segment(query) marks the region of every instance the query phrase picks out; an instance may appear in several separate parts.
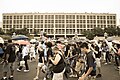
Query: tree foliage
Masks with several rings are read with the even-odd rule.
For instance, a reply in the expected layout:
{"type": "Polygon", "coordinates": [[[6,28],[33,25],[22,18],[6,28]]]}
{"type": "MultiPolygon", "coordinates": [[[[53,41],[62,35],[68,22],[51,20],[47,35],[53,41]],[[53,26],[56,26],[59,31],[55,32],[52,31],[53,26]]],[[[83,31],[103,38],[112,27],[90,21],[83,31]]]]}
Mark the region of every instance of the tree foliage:
{"type": "Polygon", "coordinates": [[[18,35],[20,34],[23,35],[29,35],[29,32],[27,28],[19,29],[12,28],[6,32],[6,34],[12,36],[14,32],[15,33],[18,35]]]}
{"type": "Polygon", "coordinates": [[[95,35],[92,31],[88,31],[88,30],[84,32],[83,33],[81,33],[85,35],[87,39],[91,40],[94,39],[95,35]]]}
{"type": "Polygon", "coordinates": [[[0,30],[0,35],[1,35],[5,34],[3,30],[2,29],[1,27],[0,30]]]}
{"type": "Polygon", "coordinates": [[[97,27],[93,29],[93,34],[94,32],[95,36],[103,36],[104,34],[104,30],[100,28],[97,27]]]}
{"type": "Polygon", "coordinates": [[[115,27],[109,27],[104,29],[105,31],[108,35],[108,36],[112,36],[117,35],[117,28],[115,27]]]}

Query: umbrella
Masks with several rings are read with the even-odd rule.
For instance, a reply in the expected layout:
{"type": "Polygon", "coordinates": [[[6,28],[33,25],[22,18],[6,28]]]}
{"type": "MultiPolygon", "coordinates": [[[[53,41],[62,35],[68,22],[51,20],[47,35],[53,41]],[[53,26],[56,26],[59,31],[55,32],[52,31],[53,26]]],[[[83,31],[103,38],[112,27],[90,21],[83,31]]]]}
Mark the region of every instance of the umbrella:
{"type": "Polygon", "coordinates": [[[0,43],[4,43],[3,37],[2,39],[0,36],[0,43]]]}
{"type": "Polygon", "coordinates": [[[13,37],[12,36],[12,40],[24,40],[28,39],[28,37],[24,35],[17,35],[13,37]]]}
{"type": "Polygon", "coordinates": [[[113,41],[114,39],[114,37],[108,37],[107,40],[109,42],[113,41]]]}
{"type": "Polygon", "coordinates": [[[16,44],[23,45],[30,45],[30,42],[26,40],[18,40],[13,42],[16,44]]]}
{"type": "Polygon", "coordinates": [[[31,39],[30,42],[33,43],[37,42],[37,40],[35,39],[31,39]]]}
{"type": "Polygon", "coordinates": [[[116,40],[111,41],[116,44],[120,44],[120,41],[116,40]]]}

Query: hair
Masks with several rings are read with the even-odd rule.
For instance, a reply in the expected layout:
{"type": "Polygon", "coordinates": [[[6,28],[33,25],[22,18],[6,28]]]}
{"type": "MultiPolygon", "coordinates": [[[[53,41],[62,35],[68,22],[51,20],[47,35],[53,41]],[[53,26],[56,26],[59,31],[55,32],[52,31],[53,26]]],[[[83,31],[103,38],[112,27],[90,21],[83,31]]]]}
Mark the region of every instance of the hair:
{"type": "Polygon", "coordinates": [[[8,43],[12,43],[12,40],[10,39],[9,38],[8,43]]]}
{"type": "Polygon", "coordinates": [[[85,42],[81,44],[80,48],[85,48],[89,49],[88,45],[89,44],[85,42]]]}
{"type": "Polygon", "coordinates": [[[41,44],[45,43],[43,42],[45,41],[41,41],[41,44]]]}
{"type": "Polygon", "coordinates": [[[53,49],[55,52],[55,50],[59,50],[59,49],[56,45],[53,49]]]}

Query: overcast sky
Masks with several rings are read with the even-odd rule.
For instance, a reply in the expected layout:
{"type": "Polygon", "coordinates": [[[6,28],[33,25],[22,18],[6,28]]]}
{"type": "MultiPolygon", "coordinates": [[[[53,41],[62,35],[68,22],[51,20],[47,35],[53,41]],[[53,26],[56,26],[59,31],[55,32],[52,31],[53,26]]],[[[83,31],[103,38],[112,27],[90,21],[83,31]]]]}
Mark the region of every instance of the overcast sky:
{"type": "Polygon", "coordinates": [[[66,12],[76,13],[74,12],[79,13],[86,13],[84,12],[92,13],[90,12],[95,13],[116,13],[117,15],[117,22],[120,21],[119,18],[120,20],[120,0],[0,0],[0,23],[2,20],[2,13],[15,13],[15,12],[19,13],[23,12],[24,13],[31,12],[35,13],[33,12],[43,12],[41,13],[49,12],[47,13],[53,12],[51,13],[58,12],[63,12],[68,13],[66,12]]]}

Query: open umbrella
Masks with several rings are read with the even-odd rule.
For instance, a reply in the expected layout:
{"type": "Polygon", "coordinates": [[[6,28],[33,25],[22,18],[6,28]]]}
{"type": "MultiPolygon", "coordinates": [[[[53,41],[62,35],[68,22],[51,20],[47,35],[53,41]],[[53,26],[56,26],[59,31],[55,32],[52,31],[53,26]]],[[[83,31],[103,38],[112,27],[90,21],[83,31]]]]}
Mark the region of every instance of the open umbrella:
{"type": "Polygon", "coordinates": [[[120,44],[120,41],[116,40],[111,41],[116,44],[120,44]]]}
{"type": "Polygon", "coordinates": [[[30,42],[26,40],[18,40],[13,42],[16,44],[23,45],[30,45],[30,42]]]}
{"type": "Polygon", "coordinates": [[[17,35],[13,37],[12,36],[12,40],[24,40],[28,39],[28,37],[24,35],[17,35]]]}
{"type": "Polygon", "coordinates": [[[36,43],[38,41],[35,39],[31,39],[30,42],[32,43],[36,43]]]}
{"type": "Polygon", "coordinates": [[[3,37],[2,39],[0,36],[0,43],[4,43],[3,37]]]}
{"type": "Polygon", "coordinates": [[[107,40],[108,42],[112,42],[114,39],[114,37],[108,37],[107,40]]]}

